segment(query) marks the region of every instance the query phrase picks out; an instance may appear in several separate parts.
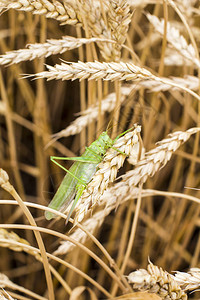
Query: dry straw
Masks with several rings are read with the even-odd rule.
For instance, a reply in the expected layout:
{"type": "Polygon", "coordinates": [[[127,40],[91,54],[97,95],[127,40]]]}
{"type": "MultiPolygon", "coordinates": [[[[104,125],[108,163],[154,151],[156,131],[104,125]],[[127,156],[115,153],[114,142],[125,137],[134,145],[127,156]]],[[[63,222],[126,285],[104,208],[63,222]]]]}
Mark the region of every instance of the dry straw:
{"type": "Polygon", "coordinates": [[[143,269],[140,269],[136,271],[131,273],[127,276],[128,278],[129,283],[133,284],[133,289],[136,291],[147,291],[150,293],[154,293],[158,295],[163,299],[165,300],[174,299],[179,299],[186,300],[187,296],[180,286],[178,284],[173,276],[167,272],[158,267],[154,265],[150,262],[147,268],[147,270],[143,269]]]}

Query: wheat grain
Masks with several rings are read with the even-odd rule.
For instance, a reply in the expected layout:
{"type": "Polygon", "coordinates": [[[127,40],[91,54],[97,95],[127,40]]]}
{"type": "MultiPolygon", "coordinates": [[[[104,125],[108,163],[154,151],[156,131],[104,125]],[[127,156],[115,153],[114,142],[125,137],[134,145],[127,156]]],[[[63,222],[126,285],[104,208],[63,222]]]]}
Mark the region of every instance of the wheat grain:
{"type": "MultiPolygon", "coordinates": [[[[93,215],[88,219],[86,219],[83,223],[84,228],[88,230],[91,234],[94,234],[97,228],[99,228],[102,224],[104,220],[104,212],[101,210],[93,215]]],[[[61,241],[61,242],[58,248],[53,254],[56,255],[63,255],[68,253],[72,251],[76,246],[76,245],[68,241],[61,241]]],[[[75,228],[77,229],[70,235],[70,238],[72,238],[77,241],[78,241],[82,244],[86,244],[85,243],[88,238],[88,235],[84,231],[79,228],[75,228]]]]}
{"type": "MultiPolygon", "coordinates": [[[[19,10],[30,11],[35,14],[44,15],[48,18],[53,18],[61,22],[61,25],[69,24],[70,25],[82,25],[84,29],[87,21],[87,26],[91,34],[91,36],[105,39],[111,39],[111,34],[105,24],[100,11],[99,6],[94,7],[92,2],[90,0],[84,1],[79,0],[74,2],[65,0],[63,4],[59,1],[50,2],[46,0],[34,1],[27,0],[9,1],[0,1],[0,6],[10,9],[11,8],[19,10]]],[[[106,44],[98,43],[103,56],[106,60],[107,56],[106,52],[108,53],[108,57],[115,57],[111,54],[112,52],[112,43],[106,44]]]]}
{"type": "MultiPolygon", "coordinates": [[[[0,274],[0,288],[2,288],[2,289],[6,287],[13,288],[11,289],[16,289],[17,285],[16,285],[11,281],[9,279],[5,274],[1,273],[0,274]]],[[[5,297],[4,299],[6,299],[5,297]]]]}
{"type": "Polygon", "coordinates": [[[167,272],[162,270],[162,268],[160,268],[154,265],[150,262],[148,266],[147,265],[147,270],[143,269],[141,269],[131,273],[127,276],[129,283],[133,284],[133,289],[137,291],[147,291],[151,293],[155,293],[161,297],[161,298],[166,300],[173,299],[181,299],[186,300],[187,296],[175,280],[173,276],[167,272]]]}
{"type": "Polygon", "coordinates": [[[141,130],[141,127],[137,125],[134,130],[127,133],[116,141],[113,146],[113,148],[108,149],[104,158],[102,162],[98,166],[98,171],[94,175],[91,181],[88,185],[86,189],[83,193],[76,208],[76,214],[74,220],[74,225],[82,221],[85,215],[87,214],[88,210],[93,208],[96,203],[97,203],[101,196],[107,188],[109,183],[113,182],[116,178],[117,174],[119,168],[121,168],[126,157],[134,154],[138,158],[140,149],[139,144],[139,134],[141,130]]]}
{"type": "Polygon", "coordinates": [[[6,186],[9,181],[9,177],[6,171],[1,168],[0,169],[0,187],[4,188],[4,186],[6,186]]]}
{"type": "Polygon", "coordinates": [[[111,7],[107,10],[111,13],[111,18],[108,17],[112,24],[116,23],[115,30],[113,27],[111,28],[107,27],[102,16],[101,10],[99,5],[94,6],[93,1],[89,0],[85,1],[80,0],[74,2],[65,0],[64,3],[57,1],[52,2],[45,0],[36,1],[32,0],[26,0],[10,1],[0,0],[0,7],[9,9],[11,8],[19,10],[30,11],[35,14],[44,15],[48,18],[53,18],[61,22],[61,25],[69,24],[70,25],[82,25],[83,28],[87,27],[91,36],[96,37],[103,39],[107,39],[115,41],[119,43],[118,46],[113,47],[112,43],[103,43],[99,41],[98,45],[104,59],[108,61],[115,60],[116,54],[119,56],[120,54],[121,43],[125,41],[128,25],[131,19],[131,14],[129,13],[128,4],[123,0],[116,0],[116,7],[114,4],[110,5],[110,2],[106,3],[111,7]],[[113,15],[115,10],[117,11],[117,15],[113,15]]]}
{"type": "Polygon", "coordinates": [[[49,39],[44,43],[27,44],[28,49],[21,49],[13,51],[6,52],[6,53],[0,56],[0,63],[1,65],[18,63],[24,61],[30,60],[30,61],[36,58],[48,57],[48,56],[56,54],[61,54],[68,50],[71,50],[79,47],[85,44],[89,44],[90,43],[99,41],[104,42],[114,42],[111,40],[109,40],[97,38],[92,38],[88,39],[84,38],[76,38],[68,36],[63,36],[61,40],[53,39],[49,39]]]}
{"type": "MultiPolygon", "coordinates": [[[[149,4],[163,3],[162,2],[162,0],[128,0],[126,1],[131,7],[136,8],[143,8],[149,4]]],[[[100,1],[98,0],[93,0],[93,3],[96,8],[98,7],[99,9],[100,5],[100,1]]],[[[103,0],[104,5],[105,4],[110,3],[110,0],[103,0]]],[[[106,4],[105,6],[105,10],[107,13],[108,9],[108,7],[106,4]]]]}
{"type": "Polygon", "coordinates": [[[0,287],[2,288],[9,287],[7,288],[11,289],[15,291],[19,291],[20,293],[24,293],[33,297],[34,298],[42,300],[46,300],[47,299],[43,297],[38,295],[23,287],[14,283],[10,280],[9,279],[5,274],[1,273],[0,274],[0,287]]]}
{"type": "MultiPolygon", "coordinates": [[[[171,26],[169,22],[167,24],[167,32],[166,36],[167,40],[178,52],[181,55],[186,59],[190,60],[193,64],[195,64],[197,68],[200,68],[200,63],[199,59],[195,57],[195,50],[192,44],[188,44],[184,37],[180,34],[179,30],[172,26],[171,26]]],[[[164,33],[164,19],[160,20],[155,16],[148,13],[147,12],[147,17],[157,32],[159,32],[162,36],[164,33]]]]}
{"type": "Polygon", "coordinates": [[[176,271],[175,278],[175,279],[185,292],[186,291],[199,289],[200,285],[200,269],[198,268],[192,268],[186,273],[187,272],[182,272],[176,271]]]}
{"type": "Polygon", "coordinates": [[[5,274],[1,273],[0,274],[0,287],[3,288],[9,283],[11,282],[5,274]]]}

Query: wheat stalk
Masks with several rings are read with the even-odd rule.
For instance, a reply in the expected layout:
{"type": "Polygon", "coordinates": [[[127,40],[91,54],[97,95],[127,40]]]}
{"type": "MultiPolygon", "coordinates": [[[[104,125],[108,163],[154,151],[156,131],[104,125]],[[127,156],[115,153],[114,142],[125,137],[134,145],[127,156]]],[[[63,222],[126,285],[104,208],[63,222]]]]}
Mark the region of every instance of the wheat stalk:
{"type": "MultiPolygon", "coordinates": [[[[195,56],[195,50],[192,44],[188,44],[184,37],[180,34],[179,30],[172,26],[171,26],[169,22],[167,24],[167,34],[166,36],[167,40],[179,53],[181,55],[186,59],[190,60],[193,64],[195,64],[197,68],[200,68],[200,61],[195,56]]],[[[164,34],[164,19],[160,20],[155,16],[148,13],[147,12],[147,17],[151,23],[154,27],[154,29],[162,35],[164,34]]]]}
{"type": "Polygon", "coordinates": [[[49,57],[47,56],[54,55],[59,53],[61,54],[65,52],[66,51],[74,49],[86,44],[99,41],[104,42],[113,42],[115,41],[98,38],[92,38],[88,39],[84,38],[76,38],[68,36],[63,36],[61,40],[53,39],[49,39],[44,43],[27,44],[28,49],[21,49],[13,51],[6,52],[6,53],[0,56],[0,63],[1,65],[18,63],[24,61],[30,60],[30,61],[36,58],[49,57]]]}
{"type": "Polygon", "coordinates": [[[129,283],[133,284],[133,289],[137,291],[147,291],[150,293],[154,293],[158,295],[163,299],[167,300],[172,299],[181,299],[185,300],[187,299],[187,295],[185,293],[178,284],[172,275],[158,267],[154,265],[150,262],[148,266],[147,265],[147,270],[143,269],[140,269],[136,271],[131,273],[127,276],[129,283]]]}
{"type": "Polygon", "coordinates": [[[127,133],[116,141],[113,145],[113,148],[108,149],[104,158],[102,162],[98,166],[98,171],[94,175],[91,181],[88,185],[86,189],[83,193],[76,208],[76,214],[74,220],[74,225],[82,221],[85,215],[87,214],[88,210],[93,208],[103,194],[107,188],[109,183],[113,182],[116,178],[118,171],[122,166],[126,157],[132,155],[136,156],[136,161],[139,154],[139,134],[141,130],[141,127],[137,125],[134,130],[127,133]]]}

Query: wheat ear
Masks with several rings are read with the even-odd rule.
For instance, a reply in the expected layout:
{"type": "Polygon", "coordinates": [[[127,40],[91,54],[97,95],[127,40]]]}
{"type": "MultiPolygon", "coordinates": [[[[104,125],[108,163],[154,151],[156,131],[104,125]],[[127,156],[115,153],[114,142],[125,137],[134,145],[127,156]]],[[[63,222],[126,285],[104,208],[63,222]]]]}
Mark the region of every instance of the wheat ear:
{"type": "Polygon", "coordinates": [[[116,80],[132,80],[151,79],[155,79],[155,77],[152,73],[147,70],[143,68],[139,67],[132,63],[127,63],[121,62],[117,63],[113,62],[108,63],[104,62],[102,63],[97,61],[84,63],[80,61],[76,63],[65,63],[57,64],[53,67],[54,66],[46,65],[46,66],[49,71],[40,72],[33,75],[28,75],[27,77],[43,78],[47,78],[47,80],[59,79],[66,80],[74,80],[79,79],[80,81],[85,79],[92,80],[99,80],[99,79],[115,81],[116,80]]]}
{"type": "MultiPolygon", "coordinates": [[[[190,60],[193,64],[195,64],[197,68],[200,68],[200,61],[195,56],[195,50],[192,44],[188,44],[185,38],[180,34],[179,30],[174,27],[171,26],[170,23],[167,23],[167,40],[179,53],[181,55],[186,59],[190,60]]],[[[148,13],[147,12],[147,17],[157,32],[158,31],[162,36],[164,33],[164,20],[160,20],[155,16],[148,13]]]]}
{"type": "Polygon", "coordinates": [[[85,44],[89,44],[89,43],[101,41],[102,43],[105,42],[113,42],[115,41],[98,38],[92,38],[88,39],[84,38],[76,38],[68,36],[65,36],[58,40],[56,39],[49,39],[44,43],[27,44],[28,49],[21,49],[7,52],[4,54],[0,56],[0,65],[19,63],[20,62],[30,60],[30,61],[36,58],[49,57],[50,55],[61,54],[65,52],[66,51],[74,49],[79,47],[85,44]]]}
{"type": "Polygon", "coordinates": [[[140,269],[134,272],[130,273],[127,277],[130,284],[133,284],[133,289],[137,291],[147,291],[150,293],[154,293],[158,295],[163,299],[165,300],[174,299],[172,300],[179,299],[185,300],[187,299],[187,295],[185,293],[178,284],[172,275],[158,267],[154,265],[150,262],[147,268],[147,270],[144,269],[140,269]]]}
{"type": "Polygon", "coordinates": [[[0,239],[7,240],[8,240],[8,243],[4,242],[1,242],[0,240],[0,246],[2,247],[6,247],[11,249],[15,251],[23,251],[23,249],[21,246],[15,245],[11,245],[11,247],[9,242],[10,240],[12,241],[21,242],[19,243],[30,245],[27,241],[19,237],[16,233],[12,232],[8,232],[8,231],[4,229],[0,229],[0,239]]]}
{"type": "Polygon", "coordinates": [[[64,80],[74,80],[79,79],[80,81],[85,79],[92,80],[98,80],[100,79],[114,81],[119,80],[134,81],[138,82],[142,80],[147,80],[152,79],[165,84],[169,84],[170,86],[178,88],[187,92],[193,96],[200,102],[200,96],[192,91],[186,87],[177,84],[171,80],[156,76],[146,69],[136,66],[133,62],[128,63],[120,62],[112,62],[108,63],[104,62],[102,63],[97,61],[84,63],[80,61],[76,63],[61,63],[59,66],[58,64],[54,66],[46,65],[46,66],[49,71],[40,72],[32,75],[25,75],[24,78],[32,77],[39,78],[47,78],[47,80],[59,79],[64,80]]]}
{"type": "Polygon", "coordinates": [[[118,171],[122,166],[126,157],[131,155],[135,152],[137,157],[139,154],[139,134],[141,130],[140,126],[136,125],[135,129],[127,133],[123,136],[116,140],[117,141],[113,144],[113,148],[108,149],[104,158],[102,162],[98,166],[98,170],[93,177],[91,181],[88,185],[82,196],[76,209],[76,214],[74,220],[74,225],[79,222],[81,222],[86,214],[90,208],[93,208],[103,194],[107,188],[109,183],[113,182],[116,178],[118,171]]]}
{"type": "Polygon", "coordinates": [[[77,14],[77,6],[71,1],[64,1],[63,4],[59,1],[53,1],[53,3],[47,0],[32,1],[30,0],[19,0],[15,1],[5,0],[0,0],[0,5],[1,9],[13,9],[31,12],[34,14],[45,15],[47,19],[48,18],[52,18],[57,20],[57,21],[61,22],[61,25],[69,24],[70,25],[75,25],[79,23],[80,21],[77,14]]]}
{"type": "Polygon", "coordinates": [[[112,56],[108,57],[107,56],[107,60],[112,61],[112,60],[117,61],[119,61],[121,56],[121,50],[122,44],[124,44],[126,40],[128,28],[129,28],[129,24],[131,21],[132,15],[130,12],[130,7],[126,0],[114,0],[108,2],[108,11],[107,15],[108,23],[108,29],[110,29],[111,33],[112,39],[118,43],[112,45],[112,56]]]}
{"type": "Polygon", "coordinates": [[[136,165],[134,170],[128,172],[123,176],[123,180],[130,186],[135,186],[140,183],[145,183],[148,177],[152,176],[170,160],[172,155],[180,146],[182,144],[188,140],[192,134],[199,132],[200,128],[196,127],[197,128],[191,128],[184,132],[180,131],[175,132],[169,135],[169,137],[161,141],[156,143],[157,147],[150,151],[146,153],[144,158],[140,161],[136,165]]]}

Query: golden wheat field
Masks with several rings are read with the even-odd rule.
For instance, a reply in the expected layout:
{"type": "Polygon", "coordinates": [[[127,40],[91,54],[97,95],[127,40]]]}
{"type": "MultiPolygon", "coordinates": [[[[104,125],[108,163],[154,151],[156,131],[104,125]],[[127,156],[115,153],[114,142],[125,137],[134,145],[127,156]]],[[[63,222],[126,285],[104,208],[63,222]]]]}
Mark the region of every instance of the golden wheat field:
{"type": "Polygon", "coordinates": [[[200,122],[200,0],[0,0],[0,224],[0,299],[37,299],[41,300],[68,299],[73,300],[96,299],[166,299],[199,299],[200,277],[200,157],[199,144],[200,122]]]}

